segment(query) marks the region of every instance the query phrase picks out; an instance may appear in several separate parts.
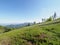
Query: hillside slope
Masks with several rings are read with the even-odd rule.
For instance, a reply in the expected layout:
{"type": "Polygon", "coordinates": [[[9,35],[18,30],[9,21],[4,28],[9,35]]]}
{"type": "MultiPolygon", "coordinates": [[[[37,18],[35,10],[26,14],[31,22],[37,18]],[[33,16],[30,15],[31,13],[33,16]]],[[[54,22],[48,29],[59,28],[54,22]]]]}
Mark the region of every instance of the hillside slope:
{"type": "Polygon", "coordinates": [[[1,34],[0,35],[0,45],[60,45],[60,23],[56,24],[46,25],[42,26],[38,24],[36,25],[35,25],[22,28],[8,32],[1,34]]]}
{"type": "Polygon", "coordinates": [[[4,32],[5,31],[5,27],[4,26],[0,26],[0,34],[4,32]]]}

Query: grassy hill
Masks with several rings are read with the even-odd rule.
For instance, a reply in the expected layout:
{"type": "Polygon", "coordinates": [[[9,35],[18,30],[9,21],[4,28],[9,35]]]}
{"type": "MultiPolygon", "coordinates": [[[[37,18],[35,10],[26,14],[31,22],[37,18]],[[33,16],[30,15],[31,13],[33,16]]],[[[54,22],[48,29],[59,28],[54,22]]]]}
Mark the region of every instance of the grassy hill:
{"type": "Polygon", "coordinates": [[[4,32],[5,31],[4,26],[0,26],[0,34],[4,32]]]}
{"type": "Polygon", "coordinates": [[[42,25],[38,24],[26,27],[18,29],[8,32],[1,34],[0,35],[0,45],[60,45],[60,23],[56,24],[53,24],[40,26],[42,25]]]}

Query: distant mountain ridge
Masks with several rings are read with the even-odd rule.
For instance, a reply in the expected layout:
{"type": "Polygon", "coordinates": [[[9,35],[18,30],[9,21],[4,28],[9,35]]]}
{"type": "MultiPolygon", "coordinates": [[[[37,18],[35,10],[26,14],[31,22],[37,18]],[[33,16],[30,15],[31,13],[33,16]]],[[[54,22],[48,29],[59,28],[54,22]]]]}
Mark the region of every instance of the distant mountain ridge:
{"type": "MultiPolygon", "coordinates": [[[[11,28],[18,28],[23,27],[28,25],[29,23],[22,23],[20,24],[14,24],[6,25],[6,27],[11,28]]],[[[32,23],[30,23],[30,25],[34,24],[32,23]]]]}

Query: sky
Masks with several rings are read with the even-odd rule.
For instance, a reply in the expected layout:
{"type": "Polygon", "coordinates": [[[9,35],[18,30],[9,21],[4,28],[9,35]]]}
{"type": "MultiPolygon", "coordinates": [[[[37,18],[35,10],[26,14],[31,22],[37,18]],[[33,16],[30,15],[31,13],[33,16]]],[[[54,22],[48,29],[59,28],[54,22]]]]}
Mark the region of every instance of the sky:
{"type": "Polygon", "coordinates": [[[37,22],[41,22],[42,17],[43,18],[47,18],[53,15],[55,11],[57,15],[57,17],[60,17],[60,0],[0,0],[0,24],[6,24],[4,23],[9,24],[13,24],[20,23],[31,22],[35,22],[33,21],[37,22]]]}

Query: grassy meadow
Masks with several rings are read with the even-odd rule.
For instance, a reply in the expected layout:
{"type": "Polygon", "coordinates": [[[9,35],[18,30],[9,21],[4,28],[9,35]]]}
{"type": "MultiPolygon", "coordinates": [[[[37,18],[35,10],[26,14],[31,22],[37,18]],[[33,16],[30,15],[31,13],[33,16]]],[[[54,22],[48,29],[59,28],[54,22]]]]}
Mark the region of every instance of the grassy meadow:
{"type": "Polygon", "coordinates": [[[36,24],[31,26],[24,27],[19,29],[17,29],[4,33],[0,34],[0,45],[60,45],[60,23],[55,24],[45,25],[41,26],[40,24],[36,24]]]}

